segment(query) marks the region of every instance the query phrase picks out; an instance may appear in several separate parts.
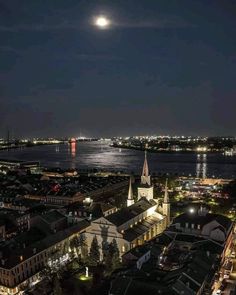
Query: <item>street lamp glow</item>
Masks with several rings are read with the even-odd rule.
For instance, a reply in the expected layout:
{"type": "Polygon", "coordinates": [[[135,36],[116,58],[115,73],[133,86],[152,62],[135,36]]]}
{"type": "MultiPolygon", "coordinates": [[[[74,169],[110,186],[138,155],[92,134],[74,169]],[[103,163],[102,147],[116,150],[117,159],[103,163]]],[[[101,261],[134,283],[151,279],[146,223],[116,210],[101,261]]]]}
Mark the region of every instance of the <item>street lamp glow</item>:
{"type": "Polygon", "coordinates": [[[100,16],[96,18],[95,21],[95,25],[98,27],[103,29],[108,27],[110,25],[110,21],[105,17],[104,16],[100,16]]]}
{"type": "Polygon", "coordinates": [[[192,215],[195,211],[194,208],[190,208],[189,211],[192,215]]]}

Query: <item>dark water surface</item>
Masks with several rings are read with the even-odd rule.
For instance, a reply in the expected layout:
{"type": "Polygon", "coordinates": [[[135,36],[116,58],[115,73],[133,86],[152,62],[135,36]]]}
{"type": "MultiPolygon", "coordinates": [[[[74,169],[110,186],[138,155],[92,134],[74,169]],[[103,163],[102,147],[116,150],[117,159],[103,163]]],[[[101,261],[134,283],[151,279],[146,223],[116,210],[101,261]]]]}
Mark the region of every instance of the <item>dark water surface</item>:
{"type": "MultiPolygon", "coordinates": [[[[141,173],[144,155],[143,151],[113,148],[109,146],[110,142],[79,142],[73,145],[67,144],[44,146],[38,146],[30,148],[18,149],[7,151],[0,151],[0,158],[9,159],[40,161],[42,166],[67,168],[90,169],[95,168],[109,170],[119,170],[131,172],[141,173]]],[[[179,175],[206,176],[210,177],[214,176],[227,178],[236,177],[236,156],[231,157],[220,154],[210,154],[204,155],[177,153],[148,153],[148,159],[150,170],[157,173],[178,173],[179,175]]]]}

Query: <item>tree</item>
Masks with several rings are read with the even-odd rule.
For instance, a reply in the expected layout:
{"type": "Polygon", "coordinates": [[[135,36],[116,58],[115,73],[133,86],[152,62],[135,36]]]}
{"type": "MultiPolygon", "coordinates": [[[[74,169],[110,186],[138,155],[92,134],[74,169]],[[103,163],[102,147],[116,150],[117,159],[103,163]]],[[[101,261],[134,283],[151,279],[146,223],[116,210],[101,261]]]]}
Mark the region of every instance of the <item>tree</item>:
{"type": "Polygon", "coordinates": [[[79,236],[75,236],[74,238],[70,240],[70,247],[73,253],[75,252],[77,257],[79,257],[81,254],[81,258],[86,260],[88,253],[86,237],[84,234],[80,234],[79,236]]]}
{"type": "Polygon", "coordinates": [[[96,235],[93,238],[90,249],[89,256],[89,263],[92,265],[97,265],[97,264],[100,260],[100,252],[98,243],[96,235]]]}
{"type": "Polygon", "coordinates": [[[103,248],[103,261],[105,265],[107,271],[110,272],[112,271],[112,258],[113,252],[111,244],[106,244],[103,248]]]}
{"type": "Polygon", "coordinates": [[[120,258],[119,251],[117,243],[115,239],[113,239],[113,241],[109,244],[107,248],[104,252],[104,263],[108,272],[110,272],[116,269],[120,266],[120,258]]]}
{"type": "Polygon", "coordinates": [[[83,261],[87,261],[88,257],[88,247],[86,237],[85,235],[80,235],[80,240],[81,238],[80,242],[81,252],[81,257],[83,261]]]}
{"type": "Polygon", "coordinates": [[[113,254],[112,252],[112,268],[113,270],[120,267],[120,255],[117,243],[115,239],[114,238],[111,244],[113,254]]]}

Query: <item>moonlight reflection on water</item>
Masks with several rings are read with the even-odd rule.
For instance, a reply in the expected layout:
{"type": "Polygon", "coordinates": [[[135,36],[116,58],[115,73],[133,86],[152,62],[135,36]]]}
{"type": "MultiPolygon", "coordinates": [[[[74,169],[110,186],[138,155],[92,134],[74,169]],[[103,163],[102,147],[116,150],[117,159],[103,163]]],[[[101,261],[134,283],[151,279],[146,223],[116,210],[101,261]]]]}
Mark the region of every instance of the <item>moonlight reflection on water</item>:
{"type": "MultiPolygon", "coordinates": [[[[142,151],[138,151],[126,149],[113,148],[109,146],[110,142],[77,142],[75,145],[67,144],[44,146],[39,146],[28,148],[0,152],[0,158],[9,159],[40,161],[42,166],[67,168],[90,169],[98,169],[122,171],[130,172],[141,173],[143,164],[144,154],[142,151]]],[[[148,153],[148,161],[151,172],[160,173],[177,173],[180,175],[189,175],[201,177],[219,177],[230,178],[236,176],[236,157],[226,157],[220,154],[210,154],[204,155],[177,153],[148,153]]]]}

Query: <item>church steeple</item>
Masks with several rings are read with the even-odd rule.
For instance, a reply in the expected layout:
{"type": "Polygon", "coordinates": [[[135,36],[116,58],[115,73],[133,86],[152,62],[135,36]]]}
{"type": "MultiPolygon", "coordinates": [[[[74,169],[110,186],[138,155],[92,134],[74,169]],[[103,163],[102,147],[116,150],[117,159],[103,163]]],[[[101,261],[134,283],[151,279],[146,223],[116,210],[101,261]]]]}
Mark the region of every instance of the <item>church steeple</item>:
{"type": "Polygon", "coordinates": [[[169,203],[168,187],[168,179],[166,179],[165,190],[164,199],[164,203],[169,203]]]}
{"type": "Polygon", "coordinates": [[[145,149],[145,156],[143,168],[142,176],[148,177],[149,175],[149,171],[147,159],[147,153],[145,149]]]}
{"type": "Polygon", "coordinates": [[[127,203],[127,207],[133,204],[134,204],[133,190],[132,187],[132,180],[130,176],[129,186],[128,195],[127,203]]]}
{"type": "Polygon", "coordinates": [[[163,213],[166,217],[166,221],[167,227],[170,223],[170,205],[168,191],[168,180],[166,179],[165,189],[164,198],[162,206],[163,210],[163,213]]]}
{"type": "Polygon", "coordinates": [[[149,173],[148,163],[147,158],[147,153],[145,149],[145,156],[144,161],[142,174],[141,179],[141,184],[146,184],[151,185],[151,179],[149,173]]]}

